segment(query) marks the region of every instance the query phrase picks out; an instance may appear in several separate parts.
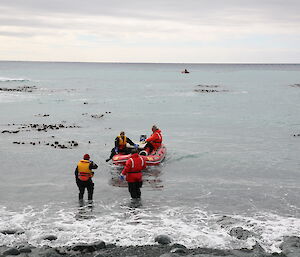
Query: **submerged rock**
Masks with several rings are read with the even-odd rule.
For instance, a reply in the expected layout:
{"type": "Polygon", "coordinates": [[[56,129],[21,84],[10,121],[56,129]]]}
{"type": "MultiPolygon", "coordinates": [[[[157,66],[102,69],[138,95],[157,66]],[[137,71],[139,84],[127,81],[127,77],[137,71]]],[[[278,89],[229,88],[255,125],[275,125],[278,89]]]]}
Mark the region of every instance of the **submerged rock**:
{"type": "Polygon", "coordinates": [[[235,227],[230,230],[229,234],[234,237],[241,240],[245,240],[251,236],[251,232],[241,227],[235,227]]]}
{"type": "Polygon", "coordinates": [[[92,114],[91,117],[94,118],[100,118],[104,117],[104,114],[92,114]]]}
{"type": "Polygon", "coordinates": [[[0,231],[0,233],[5,234],[3,235],[8,235],[19,234],[17,235],[25,233],[24,231],[15,229],[6,229],[8,230],[4,230],[0,231]]]}
{"type": "Polygon", "coordinates": [[[159,243],[160,244],[165,245],[170,244],[172,240],[171,239],[169,236],[165,235],[159,235],[155,237],[155,242],[159,243]]]}
{"type": "Polygon", "coordinates": [[[48,235],[44,237],[43,236],[43,240],[47,240],[52,241],[57,240],[57,236],[53,235],[48,235]]]}

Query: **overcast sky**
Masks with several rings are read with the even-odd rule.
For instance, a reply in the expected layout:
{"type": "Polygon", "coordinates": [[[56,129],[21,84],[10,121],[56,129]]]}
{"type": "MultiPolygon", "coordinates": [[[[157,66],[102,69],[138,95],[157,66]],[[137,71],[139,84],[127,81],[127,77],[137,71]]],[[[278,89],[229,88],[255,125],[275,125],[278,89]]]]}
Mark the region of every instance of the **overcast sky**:
{"type": "Polygon", "coordinates": [[[72,61],[109,62],[156,62],[223,63],[300,63],[300,0],[171,0],[70,0],[0,0],[0,60],[72,61]]]}

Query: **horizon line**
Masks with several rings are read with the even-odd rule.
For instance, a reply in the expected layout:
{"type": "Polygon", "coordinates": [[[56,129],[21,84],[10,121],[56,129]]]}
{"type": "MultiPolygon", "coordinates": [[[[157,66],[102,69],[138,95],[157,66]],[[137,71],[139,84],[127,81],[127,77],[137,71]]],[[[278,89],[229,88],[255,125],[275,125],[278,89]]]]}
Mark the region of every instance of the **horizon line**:
{"type": "Polygon", "coordinates": [[[203,65],[212,64],[220,64],[225,65],[223,64],[242,65],[299,65],[300,63],[282,62],[273,62],[275,63],[269,62],[201,62],[150,62],[132,62],[112,61],[48,61],[42,60],[44,61],[30,60],[0,60],[0,62],[34,62],[55,63],[80,63],[101,64],[193,64],[203,65]]]}

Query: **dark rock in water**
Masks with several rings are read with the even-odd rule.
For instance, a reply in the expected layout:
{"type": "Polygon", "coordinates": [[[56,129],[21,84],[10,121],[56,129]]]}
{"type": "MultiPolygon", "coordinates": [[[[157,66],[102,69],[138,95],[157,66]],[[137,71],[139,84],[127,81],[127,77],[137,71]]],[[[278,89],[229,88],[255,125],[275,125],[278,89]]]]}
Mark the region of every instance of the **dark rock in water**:
{"type": "Polygon", "coordinates": [[[20,253],[20,251],[16,248],[11,248],[3,252],[3,256],[12,255],[19,255],[20,253]]]}
{"type": "Polygon", "coordinates": [[[187,249],[186,246],[185,246],[181,244],[175,243],[176,244],[172,244],[171,248],[173,249],[174,248],[178,248],[187,249]]]}
{"type": "Polygon", "coordinates": [[[2,230],[1,233],[5,235],[10,235],[15,234],[19,231],[15,230],[2,230]]]}
{"type": "Polygon", "coordinates": [[[100,118],[104,117],[104,114],[92,114],[91,117],[94,118],[100,118]]]}
{"type": "Polygon", "coordinates": [[[171,243],[171,238],[169,236],[165,235],[160,235],[155,237],[155,242],[158,242],[159,244],[166,245],[171,243]]]}
{"type": "Polygon", "coordinates": [[[95,245],[87,244],[78,244],[76,245],[71,248],[73,251],[88,252],[93,252],[97,250],[96,246],[95,245]]]}
{"type": "Polygon", "coordinates": [[[57,240],[57,236],[52,235],[48,235],[48,236],[43,237],[43,240],[47,240],[52,241],[57,240]]]}
{"type": "Polygon", "coordinates": [[[289,237],[284,237],[283,242],[280,246],[280,249],[282,249],[282,253],[286,255],[288,257],[299,257],[300,255],[300,237],[295,236],[291,236],[289,237]]]}
{"type": "Polygon", "coordinates": [[[247,230],[246,230],[241,227],[235,227],[230,230],[229,234],[234,237],[241,240],[245,240],[251,236],[251,233],[247,230]]]}
{"type": "Polygon", "coordinates": [[[32,252],[31,248],[29,247],[22,247],[20,248],[19,249],[20,253],[28,253],[32,252]]]}
{"type": "Polygon", "coordinates": [[[106,245],[104,241],[99,241],[93,244],[96,248],[98,250],[106,248],[106,245]]]}

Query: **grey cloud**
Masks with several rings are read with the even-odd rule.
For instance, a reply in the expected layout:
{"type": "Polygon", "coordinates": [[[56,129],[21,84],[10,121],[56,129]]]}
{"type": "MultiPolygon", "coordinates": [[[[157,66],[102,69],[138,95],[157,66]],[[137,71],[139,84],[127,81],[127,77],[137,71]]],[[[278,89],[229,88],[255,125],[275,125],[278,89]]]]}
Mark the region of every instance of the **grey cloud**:
{"type": "Polygon", "coordinates": [[[19,32],[12,32],[4,31],[0,31],[0,37],[3,36],[22,38],[26,38],[34,36],[34,34],[33,33],[19,32]]]}
{"type": "Polygon", "coordinates": [[[296,0],[253,0],[249,1],[241,0],[228,0],[224,1],[216,0],[187,0],[183,1],[167,0],[154,0],[150,1],[136,0],[111,0],[107,1],[97,0],[50,0],[1,0],[0,6],[15,11],[19,10],[20,13],[32,13],[36,15],[72,14],[89,15],[104,15],[120,17],[145,17],[151,19],[159,18],[184,20],[195,19],[211,22],[235,15],[260,15],[268,19],[275,19],[290,21],[299,20],[300,1],[296,0]]]}
{"type": "MultiPolygon", "coordinates": [[[[41,29],[83,30],[87,33],[106,33],[110,30],[113,36],[115,32],[138,31],[150,31],[152,30],[169,33],[176,33],[176,25],[167,28],[159,27],[159,21],[167,21],[174,22],[182,28],[185,24],[196,27],[202,25],[218,27],[242,26],[246,28],[254,23],[275,24],[281,23],[296,27],[300,26],[300,1],[296,0],[254,0],[250,1],[240,0],[187,0],[183,1],[169,0],[154,0],[150,1],[140,0],[111,0],[107,1],[97,0],[27,0],[0,0],[0,28],[4,26],[11,26],[25,28],[29,30],[28,35],[32,35],[34,29],[43,28],[41,29]],[[104,18],[109,17],[117,18],[118,23],[111,24],[108,22],[93,24],[83,18],[90,18],[100,17],[104,18]],[[131,18],[135,23],[128,24],[123,22],[122,18],[131,18]]],[[[11,32],[12,36],[18,32],[11,32]]],[[[40,33],[37,29],[34,33],[40,33]]],[[[23,33],[24,37],[28,33],[23,33]]]]}

